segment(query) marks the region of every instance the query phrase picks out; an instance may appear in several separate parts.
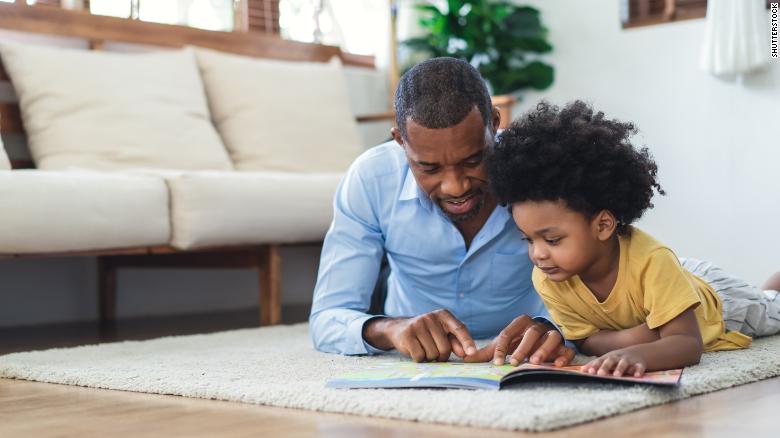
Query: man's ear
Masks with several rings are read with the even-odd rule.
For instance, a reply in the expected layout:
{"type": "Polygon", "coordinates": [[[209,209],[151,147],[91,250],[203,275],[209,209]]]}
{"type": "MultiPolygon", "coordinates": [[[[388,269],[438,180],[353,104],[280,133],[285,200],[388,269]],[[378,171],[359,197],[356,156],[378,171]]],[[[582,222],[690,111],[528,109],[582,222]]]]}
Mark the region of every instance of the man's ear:
{"type": "Polygon", "coordinates": [[[492,116],[491,120],[492,124],[492,133],[495,135],[500,125],[501,121],[501,117],[499,108],[497,106],[493,106],[492,109],[492,116]]]}
{"type": "Polygon", "coordinates": [[[400,145],[398,146],[404,147],[404,142],[400,131],[397,127],[393,127],[392,129],[391,127],[391,135],[394,140],[400,145]]]}
{"type": "Polygon", "coordinates": [[[597,238],[602,241],[610,240],[617,228],[617,219],[611,211],[607,210],[602,210],[595,215],[592,222],[594,232],[597,238]]]}

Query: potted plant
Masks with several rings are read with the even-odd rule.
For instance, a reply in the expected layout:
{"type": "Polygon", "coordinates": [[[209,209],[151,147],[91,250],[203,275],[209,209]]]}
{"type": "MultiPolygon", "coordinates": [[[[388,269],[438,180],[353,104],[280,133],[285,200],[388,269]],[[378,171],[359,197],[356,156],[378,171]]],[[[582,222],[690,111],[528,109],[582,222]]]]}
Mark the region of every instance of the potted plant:
{"type": "Polygon", "coordinates": [[[472,0],[444,0],[414,5],[423,16],[419,22],[424,34],[401,42],[404,47],[414,52],[423,53],[431,57],[448,56],[463,59],[475,66],[486,80],[493,95],[512,95],[512,102],[518,91],[527,88],[541,90],[550,86],[554,78],[554,68],[533,56],[553,50],[547,39],[547,30],[541,22],[539,11],[533,7],[519,6],[506,1],[472,0]]]}

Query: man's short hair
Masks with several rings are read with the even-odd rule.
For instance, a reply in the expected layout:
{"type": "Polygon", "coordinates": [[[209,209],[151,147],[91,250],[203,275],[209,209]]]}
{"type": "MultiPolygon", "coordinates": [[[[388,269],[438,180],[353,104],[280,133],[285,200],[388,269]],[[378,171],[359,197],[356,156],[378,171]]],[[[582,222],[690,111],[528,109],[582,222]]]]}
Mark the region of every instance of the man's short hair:
{"type": "Polygon", "coordinates": [[[490,96],[485,83],[478,70],[465,61],[449,57],[440,57],[427,60],[416,65],[401,77],[395,96],[395,104],[396,122],[403,138],[407,138],[406,122],[409,118],[419,125],[431,129],[439,129],[453,126],[463,121],[476,105],[481,115],[485,126],[490,126],[492,115],[492,105],[490,96]]]}

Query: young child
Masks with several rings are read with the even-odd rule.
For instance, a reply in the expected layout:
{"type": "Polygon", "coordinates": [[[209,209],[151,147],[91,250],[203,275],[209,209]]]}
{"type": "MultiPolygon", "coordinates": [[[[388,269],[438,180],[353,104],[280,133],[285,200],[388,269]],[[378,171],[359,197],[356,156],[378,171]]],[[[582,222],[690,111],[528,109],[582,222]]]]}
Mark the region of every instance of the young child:
{"type": "Polygon", "coordinates": [[[579,100],[560,109],[543,102],[512,124],[500,137],[487,162],[491,185],[502,203],[509,204],[516,224],[527,240],[530,256],[535,266],[532,278],[551,315],[567,339],[575,342],[583,354],[600,356],[582,367],[586,373],[641,376],[647,371],[677,368],[698,363],[703,351],[729,350],[749,347],[752,337],[780,333],[780,277],[776,274],[761,290],[727,274],[708,263],[690,260],[678,260],[673,251],[633,225],[652,204],[653,193],[665,194],[656,179],[657,167],[646,148],[635,150],[628,138],[637,131],[632,124],[609,119],[579,100]]]}

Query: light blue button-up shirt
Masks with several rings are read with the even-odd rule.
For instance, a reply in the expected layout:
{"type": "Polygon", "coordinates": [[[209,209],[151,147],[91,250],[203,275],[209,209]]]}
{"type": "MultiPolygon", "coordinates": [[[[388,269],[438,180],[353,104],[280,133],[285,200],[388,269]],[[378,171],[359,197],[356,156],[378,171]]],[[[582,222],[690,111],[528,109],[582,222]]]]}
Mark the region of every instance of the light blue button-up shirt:
{"type": "Polygon", "coordinates": [[[315,348],[321,351],[348,354],[376,353],[380,351],[363,340],[362,333],[363,325],[374,316],[367,314],[384,253],[390,266],[384,314],[393,317],[416,316],[441,308],[448,310],[465,325],[475,339],[493,338],[516,317],[523,314],[550,319],[548,313],[531,282],[532,265],[527,254],[527,246],[506,208],[497,206],[467,249],[461,233],[433,201],[419,188],[406,160],[403,149],[393,141],[366,151],[356,160],[337,189],[334,201],[334,218],[324,242],[310,320],[310,332],[315,348]]]}

